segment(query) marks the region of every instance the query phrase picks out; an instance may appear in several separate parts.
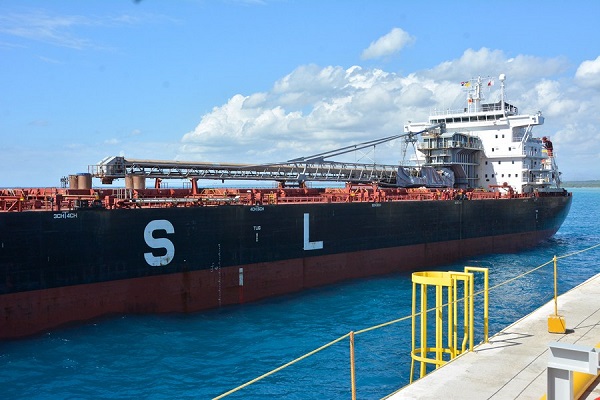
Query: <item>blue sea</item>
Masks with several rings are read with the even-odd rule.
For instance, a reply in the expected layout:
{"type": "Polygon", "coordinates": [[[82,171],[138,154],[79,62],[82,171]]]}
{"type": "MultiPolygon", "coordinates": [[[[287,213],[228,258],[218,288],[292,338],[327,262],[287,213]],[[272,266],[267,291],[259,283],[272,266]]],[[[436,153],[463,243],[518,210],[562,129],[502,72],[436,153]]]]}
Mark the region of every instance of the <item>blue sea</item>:
{"type": "MultiPolygon", "coordinates": [[[[344,283],[251,304],[186,315],[122,315],[57,330],[22,340],[0,342],[0,399],[209,399],[220,395],[337,339],[351,331],[357,331],[410,315],[412,286],[410,273],[404,273],[344,283]]],[[[534,249],[516,254],[487,255],[436,268],[441,271],[462,270],[465,265],[489,267],[492,286],[523,273],[552,259],[600,244],[600,189],[588,189],[574,189],[574,199],[570,214],[557,234],[534,249]]],[[[349,348],[349,340],[345,338],[319,352],[226,397],[230,399],[346,399],[351,398],[349,348]]],[[[411,324],[408,320],[363,333],[355,336],[357,397],[361,399],[379,399],[406,385],[410,375],[411,324]]],[[[490,336],[553,298],[552,264],[490,292],[490,336]]],[[[600,272],[600,247],[559,261],[559,292],[563,293],[600,272]]]]}

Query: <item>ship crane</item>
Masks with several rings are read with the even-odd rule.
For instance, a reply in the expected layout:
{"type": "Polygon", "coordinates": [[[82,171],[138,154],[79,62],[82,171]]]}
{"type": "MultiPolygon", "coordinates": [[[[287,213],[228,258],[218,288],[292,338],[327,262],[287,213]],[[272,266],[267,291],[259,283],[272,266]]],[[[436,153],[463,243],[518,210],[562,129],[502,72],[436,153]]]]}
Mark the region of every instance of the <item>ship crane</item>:
{"type": "Polygon", "coordinates": [[[101,179],[103,184],[110,184],[116,179],[123,179],[127,177],[135,177],[161,179],[201,179],[230,180],[248,180],[257,181],[264,180],[284,182],[297,182],[316,181],[366,183],[380,182],[385,183],[394,183],[399,165],[368,163],[339,162],[326,160],[329,158],[406,137],[410,138],[433,129],[439,128],[441,124],[436,124],[421,131],[399,134],[365,142],[278,163],[258,164],[250,164],[174,161],[131,159],[119,156],[107,157],[95,165],[90,165],[88,169],[92,176],[101,179]]]}
{"type": "Polygon", "coordinates": [[[414,150],[416,153],[415,143],[418,142],[418,136],[422,134],[427,132],[437,134],[436,130],[439,128],[441,132],[445,132],[445,123],[437,123],[426,128],[420,131],[414,132],[410,131],[402,135],[404,138],[404,144],[402,152],[402,160],[401,164],[404,165],[406,158],[406,154],[409,144],[412,144],[414,150]]]}

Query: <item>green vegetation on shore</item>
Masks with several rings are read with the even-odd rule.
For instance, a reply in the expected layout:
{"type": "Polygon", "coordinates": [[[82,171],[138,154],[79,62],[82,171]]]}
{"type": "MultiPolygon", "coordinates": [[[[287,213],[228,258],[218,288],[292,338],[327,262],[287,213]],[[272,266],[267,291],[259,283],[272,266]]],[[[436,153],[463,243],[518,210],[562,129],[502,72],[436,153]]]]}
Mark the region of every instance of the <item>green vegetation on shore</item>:
{"type": "Polygon", "coordinates": [[[600,180],[590,180],[588,181],[572,181],[564,182],[563,181],[562,186],[566,188],[579,188],[596,187],[600,187],[600,180]]]}

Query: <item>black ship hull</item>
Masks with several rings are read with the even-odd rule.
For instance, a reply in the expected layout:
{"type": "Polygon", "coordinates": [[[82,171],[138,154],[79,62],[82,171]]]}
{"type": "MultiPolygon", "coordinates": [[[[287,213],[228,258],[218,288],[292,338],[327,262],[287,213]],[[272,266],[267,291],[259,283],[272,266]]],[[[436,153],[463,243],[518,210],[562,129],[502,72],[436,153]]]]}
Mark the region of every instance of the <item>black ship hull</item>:
{"type": "Polygon", "coordinates": [[[515,251],[532,246],[553,235],[567,216],[572,196],[558,195],[507,199],[326,203],[239,206],[235,205],[180,208],[152,208],[113,210],[91,208],[62,212],[43,211],[0,214],[0,339],[13,338],[29,335],[67,323],[114,313],[189,312],[247,302],[344,280],[438,265],[478,254],[515,251]]]}

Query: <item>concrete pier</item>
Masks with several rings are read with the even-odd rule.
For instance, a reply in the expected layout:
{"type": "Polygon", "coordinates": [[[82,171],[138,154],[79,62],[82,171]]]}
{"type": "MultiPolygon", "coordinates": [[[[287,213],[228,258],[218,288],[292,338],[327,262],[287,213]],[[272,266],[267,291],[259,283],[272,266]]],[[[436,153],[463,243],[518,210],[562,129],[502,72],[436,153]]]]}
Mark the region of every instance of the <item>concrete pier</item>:
{"type": "MultiPolygon", "coordinates": [[[[408,399],[540,399],[546,392],[547,379],[546,372],[548,361],[549,343],[556,342],[569,343],[593,347],[600,342],[600,273],[580,285],[558,297],[558,314],[565,318],[567,331],[565,334],[548,333],[548,316],[554,313],[554,304],[553,300],[491,337],[489,342],[475,347],[474,351],[463,354],[419,380],[385,398],[395,400],[408,399]]],[[[600,399],[600,379],[598,377],[581,399],[600,399]]]]}

